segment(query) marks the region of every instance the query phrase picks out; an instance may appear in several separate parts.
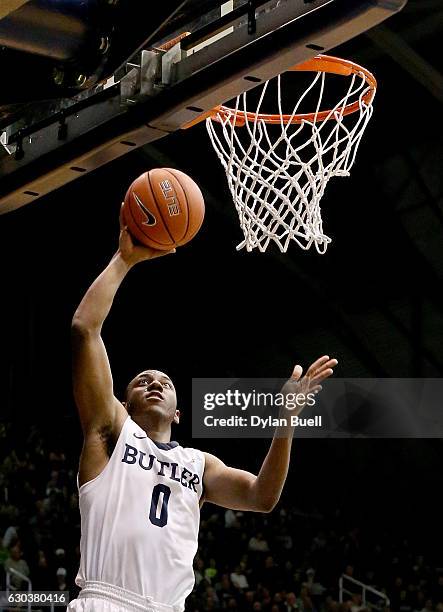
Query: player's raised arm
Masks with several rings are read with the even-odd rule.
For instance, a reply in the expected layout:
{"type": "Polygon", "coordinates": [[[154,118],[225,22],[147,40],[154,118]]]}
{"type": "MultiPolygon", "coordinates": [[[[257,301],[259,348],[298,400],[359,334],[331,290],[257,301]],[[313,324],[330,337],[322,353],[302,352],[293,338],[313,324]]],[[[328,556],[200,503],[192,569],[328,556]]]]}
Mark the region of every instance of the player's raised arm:
{"type": "Polygon", "coordinates": [[[111,308],[115,294],[130,268],[138,262],[163,255],[172,251],[157,251],[148,247],[135,246],[128,231],[123,225],[120,216],[120,229],[119,248],[105,269],[88,289],[74,315],[72,324],[73,368],[73,383],[74,395],[84,433],[102,427],[106,424],[112,426],[119,411],[123,409],[123,405],[114,397],[111,371],[105,347],[101,335],[102,326],[111,308]]]}
{"type": "MultiPolygon", "coordinates": [[[[204,478],[205,500],[235,510],[246,510],[261,512],[270,512],[278,502],[287,476],[294,428],[290,426],[286,428],[279,427],[276,432],[267,455],[257,476],[245,471],[226,466],[222,461],[212,455],[205,453],[206,464],[204,478]]],[[[302,370],[301,366],[296,366],[291,377],[282,389],[282,393],[303,393],[304,395],[321,390],[321,382],[333,374],[333,369],[337,364],[337,360],[324,356],[313,363],[302,378],[302,370]]]]}

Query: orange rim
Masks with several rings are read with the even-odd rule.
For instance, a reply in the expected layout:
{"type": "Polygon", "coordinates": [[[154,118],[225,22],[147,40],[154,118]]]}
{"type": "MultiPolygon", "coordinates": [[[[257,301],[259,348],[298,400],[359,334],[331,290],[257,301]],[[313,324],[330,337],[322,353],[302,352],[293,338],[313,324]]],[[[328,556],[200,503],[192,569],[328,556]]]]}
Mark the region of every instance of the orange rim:
{"type": "Polygon", "coordinates": [[[234,122],[235,126],[243,127],[247,121],[251,122],[262,121],[268,124],[299,124],[304,121],[317,122],[335,118],[335,114],[346,115],[351,114],[359,110],[361,103],[370,104],[375,96],[377,86],[377,82],[373,74],[363,67],[351,61],[327,55],[319,55],[307,61],[292,67],[288,71],[308,71],[350,76],[354,74],[363,75],[368,86],[368,89],[362,99],[338,108],[333,113],[332,109],[312,113],[289,115],[291,114],[266,114],[240,111],[221,105],[214,108],[185,125],[185,129],[194,125],[207,118],[217,120],[220,115],[234,122]]]}

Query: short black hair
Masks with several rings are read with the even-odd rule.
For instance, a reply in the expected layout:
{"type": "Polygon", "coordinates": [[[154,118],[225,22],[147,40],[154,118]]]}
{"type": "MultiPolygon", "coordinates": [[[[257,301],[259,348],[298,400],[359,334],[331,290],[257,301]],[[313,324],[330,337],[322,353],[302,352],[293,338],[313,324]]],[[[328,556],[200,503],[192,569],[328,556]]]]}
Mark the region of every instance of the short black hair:
{"type": "MultiPolygon", "coordinates": [[[[148,368],[137,373],[131,380],[126,387],[125,392],[124,390],[123,401],[127,403],[128,397],[128,395],[131,384],[133,383],[136,378],[145,372],[154,371],[162,372],[161,370],[157,370],[153,368],[148,368]]],[[[172,383],[172,379],[165,373],[164,373],[166,377],[170,380],[174,387],[175,390],[175,386],[174,383],[172,383]]]]}

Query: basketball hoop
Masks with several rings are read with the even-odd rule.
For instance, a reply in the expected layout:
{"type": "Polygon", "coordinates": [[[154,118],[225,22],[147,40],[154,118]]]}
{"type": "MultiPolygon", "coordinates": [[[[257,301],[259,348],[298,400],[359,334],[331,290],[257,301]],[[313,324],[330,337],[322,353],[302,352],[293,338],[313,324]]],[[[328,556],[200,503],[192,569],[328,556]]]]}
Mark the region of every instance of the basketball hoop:
{"type": "Polygon", "coordinates": [[[212,110],[206,120],[209,137],[227,176],[228,183],[239,217],[244,239],[236,248],[251,251],[256,248],[263,252],[273,240],[282,252],[286,252],[291,241],[295,241],[302,249],[307,250],[313,245],[320,254],[324,253],[332,239],[323,232],[320,202],[328,182],[333,176],[349,176],[361,138],[373,112],[372,104],[377,85],[374,76],[364,68],[350,61],[324,55],[320,55],[292,68],[290,72],[315,72],[310,84],[296,102],[291,114],[284,114],[282,104],[282,88],[281,75],[263,84],[256,109],[252,112],[247,110],[247,91],[237,97],[234,108],[219,106],[212,110]],[[322,110],[327,74],[346,76],[346,91],[331,109],[322,110]],[[270,83],[276,83],[278,114],[267,114],[260,112],[270,83]],[[301,113],[302,103],[315,94],[315,112],[301,113]]]}

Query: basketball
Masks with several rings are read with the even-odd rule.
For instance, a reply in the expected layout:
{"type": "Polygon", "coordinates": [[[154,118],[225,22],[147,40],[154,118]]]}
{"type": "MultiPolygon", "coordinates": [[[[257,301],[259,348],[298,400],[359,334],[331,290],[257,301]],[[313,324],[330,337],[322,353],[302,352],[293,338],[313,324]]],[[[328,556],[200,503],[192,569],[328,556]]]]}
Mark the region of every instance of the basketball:
{"type": "Polygon", "coordinates": [[[197,184],[188,176],[179,170],[167,168],[155,168],[139,176],[130,186],[126,194],[123,207],[123,219],[133,237],[144,245],[159,250],[168,250],[186,244],[196,235],[203,222],[205,209],[203,196],[197,184]]]}

